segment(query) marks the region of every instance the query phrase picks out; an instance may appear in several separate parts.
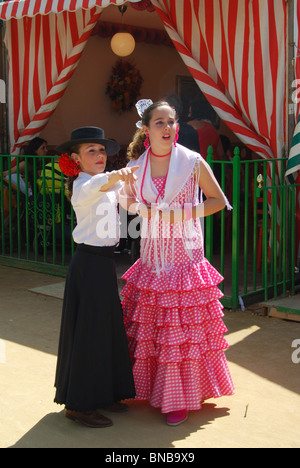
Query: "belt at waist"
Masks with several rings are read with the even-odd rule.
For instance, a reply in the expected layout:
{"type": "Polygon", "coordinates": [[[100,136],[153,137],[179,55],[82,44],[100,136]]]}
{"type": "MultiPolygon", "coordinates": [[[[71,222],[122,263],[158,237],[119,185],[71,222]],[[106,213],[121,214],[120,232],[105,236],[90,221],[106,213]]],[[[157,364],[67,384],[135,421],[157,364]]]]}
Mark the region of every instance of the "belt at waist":
{"type": "Polygon", "coordinates": [[[78,244],[76,250],[82,252],[88,253],[105,257],[113,258],[114,253],[116,246],[117,245],[111,246],[104,246],[102,247],[98,246],[94,246],[83,244],[78,244]]]}

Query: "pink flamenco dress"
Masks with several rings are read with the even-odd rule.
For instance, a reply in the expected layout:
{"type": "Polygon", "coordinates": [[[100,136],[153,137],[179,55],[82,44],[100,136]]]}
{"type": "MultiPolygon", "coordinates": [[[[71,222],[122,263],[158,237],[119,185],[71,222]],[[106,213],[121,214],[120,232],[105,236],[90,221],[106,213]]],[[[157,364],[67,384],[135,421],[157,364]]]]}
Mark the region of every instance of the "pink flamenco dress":
{"type": "MultiPolygon", "coordinates": [[[[160,408],[163,414],[183,410],[199,410],[204,400],[233,394],[234,390],[224,351],[229,346],[223,335],[228,331],[222,320],[223,314],[220,300],[222,294],[217,285],[224,279],[204,257],[203,238],[199,219],[174,224],[166,223],[159,219],[146,221],[147,233],[142,228],[141,245],[141,258],[122,276],[127,282],[121,294],[125,326],[132,361],[137,400],[148,400],[153,407],[160,408]],[[190,233],[186,232],[188,222],[190,233]]],[[[193,204],[197,203],[198,186],[192,173],[170,206],[176,207],[189,203],[193,204]]],[[[165,178],[152,179],[153,188],[164,198],[165,178]]]]}

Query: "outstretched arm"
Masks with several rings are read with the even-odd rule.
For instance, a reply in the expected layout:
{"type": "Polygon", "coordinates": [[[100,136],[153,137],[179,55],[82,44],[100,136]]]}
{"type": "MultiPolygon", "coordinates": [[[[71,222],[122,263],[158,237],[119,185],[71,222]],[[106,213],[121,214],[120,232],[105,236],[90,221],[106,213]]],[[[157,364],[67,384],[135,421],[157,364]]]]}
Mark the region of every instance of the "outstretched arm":
{"type": "Polygon", "coordinates": [[[126,182],[124,183],[128,185],[133,184],[136,179],[136,177],[134,173],[139,167],[140,166],[136,166],[132,167],[126,167],[119,170],[110,172],[106,174],[108,178],[108,183],[107,183],[101,187],[100,191],[103,192],[110,190],[110,188],[118,182],[121,181],[126,182]]]}

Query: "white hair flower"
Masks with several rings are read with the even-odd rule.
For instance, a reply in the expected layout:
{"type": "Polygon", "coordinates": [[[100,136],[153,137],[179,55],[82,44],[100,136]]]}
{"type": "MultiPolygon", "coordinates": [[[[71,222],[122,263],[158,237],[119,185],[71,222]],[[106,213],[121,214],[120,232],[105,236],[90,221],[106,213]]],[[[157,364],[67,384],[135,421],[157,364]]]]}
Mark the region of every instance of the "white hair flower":
{"type": "MultiPolygon", "coordinates": [[[[153,104],[153,101],[150,99],[142,99],[137,102],[135,106],[140,117],[142,118],[145,111],[145,110],[153,104]]],[[[137,127],[141,129],[142,127],[142,121],[138,121],[136,124],[137,127]]]]}

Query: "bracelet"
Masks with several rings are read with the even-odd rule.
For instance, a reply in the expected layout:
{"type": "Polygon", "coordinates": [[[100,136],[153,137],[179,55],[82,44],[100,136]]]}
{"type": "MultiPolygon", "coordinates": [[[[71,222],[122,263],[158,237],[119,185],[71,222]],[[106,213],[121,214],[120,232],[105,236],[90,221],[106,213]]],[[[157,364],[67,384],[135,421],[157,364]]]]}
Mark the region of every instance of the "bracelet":
{"type": "Polygon", "coordinates": [[[141,214],[139,212],[140,206],[143,204],[139,202],[137,205],[135,210],[137,215],[141,214]]]}
{"type": "Polygon", "coordinates": [[[184,207],[185,217],[185,221],[188,221],[192,219],[192,210],[190,205],[185,205],[184,207]]]}

